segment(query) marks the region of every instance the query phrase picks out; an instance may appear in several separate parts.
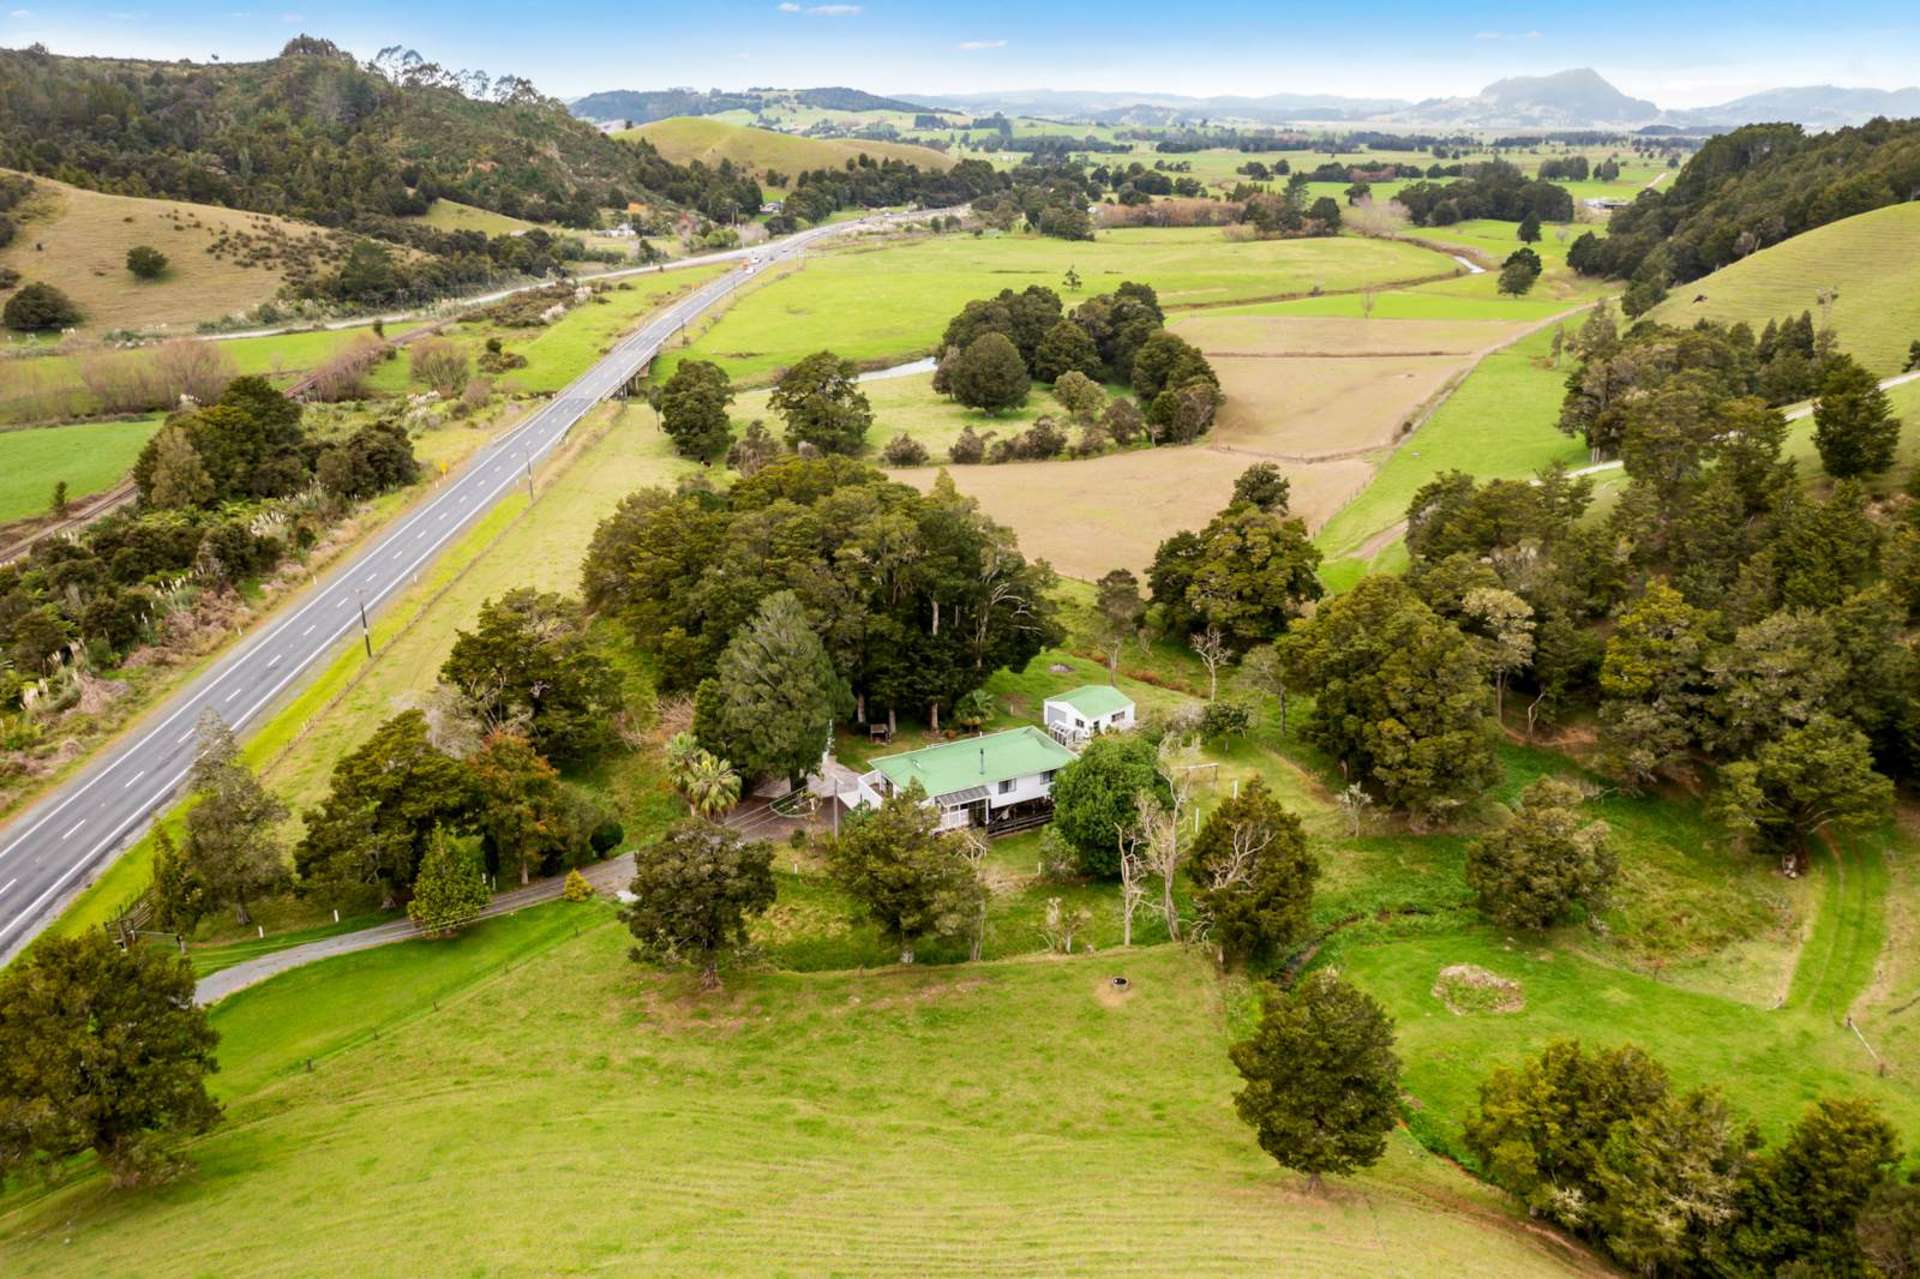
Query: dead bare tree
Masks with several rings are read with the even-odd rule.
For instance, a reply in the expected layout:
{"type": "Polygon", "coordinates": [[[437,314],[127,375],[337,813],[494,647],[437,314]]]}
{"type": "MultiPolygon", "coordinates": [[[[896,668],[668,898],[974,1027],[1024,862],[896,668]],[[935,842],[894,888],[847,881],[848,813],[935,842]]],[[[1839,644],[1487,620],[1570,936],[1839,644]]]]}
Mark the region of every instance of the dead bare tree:
{"type": "Polygon", "coordinates": [[[1058,953],[1072,954],[1075,935],[1091,924],[1091,911],[1083,906],[1067,908],[1060,897],[1048,898],[1041,931],[1049,949],[1058,953]]]}
{"type": "Polygon", "coordinates": [[[1348,821],[1350,836],[1357,837],[1361,832],[1364,821],[1374,802],[1359,782],[1351,782],[1337,797],[1338,808],[1348,821]]]}
{"type": "Polygon", "coordinates": [[[1143,833],[1136,823],[1124,823],[1117,830],[1123,932],[1122,947],[1131,947],[1134,916],[1146,897],[1146,879],[1148,868],[1141,851],[1143,833]]]}
{"type": "Polygon", "coordinates": [[[1191,635],[1189,642],[1192,649],[1207,668],[1210,680],[1209,701],[1214,701],[1217,695],[1219,669],[1232,661],[1232,651],[1225,636],[1216,625],[1209,623],[1204,629],[1191,635]]]}
{"type": "MultiPolygon", "coordinates": [[[[1225,856],[1210,860],[1199,877],[1202,900],[1216,899],[1224,890],[1249,882],[1261,858],[1275,838],[1275,829],[1270,823],[1263,821],[1236,820],[1229,827],[1229,841],[1225,856]]],[[[1211,939],[1213,921],[1203,907],[1191,933],[1191,940],[1200,941],[1211,939]]],[[[1216,943],[1214,949],[1216,962],[1225,965],[1224,945],[1216,943]]]]}
{"type": "Polygon", "coordinates": [[[1193,770],[1189,765],[1196,752],[1192,742],[1169,735],[1159,747],[1159,769],[1170,785],[1171,803],[1162,803],[1156,796],[1143,792],[1136,796],[1136,826],[1139,832],[1138,849],[1146,870],[1159,877],[1161,892],[1154,909],[1164,922],[1171,940],[1181,941],[1181,922],[1174,890],[1180,873],[1190,853],[1190,845],[1182,839],[1182,823],[1191,817],[1193,770]]]}
{"type": "Polygon", "coordinates": [[[989,845],[985,835],[975,828],[964,828],[954,842],[955,851],[969,866],[979,890],[977,897],[978,907],[970,939],[969,961],[976,962],[982,959],[990,896],[983,872],[989,845]]]}

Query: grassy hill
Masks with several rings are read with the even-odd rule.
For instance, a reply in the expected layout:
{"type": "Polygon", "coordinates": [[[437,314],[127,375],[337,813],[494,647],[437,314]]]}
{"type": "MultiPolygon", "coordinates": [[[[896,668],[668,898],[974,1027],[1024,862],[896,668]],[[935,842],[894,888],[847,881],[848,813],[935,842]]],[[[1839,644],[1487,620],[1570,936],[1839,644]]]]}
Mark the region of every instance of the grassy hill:
{"type": "Polygon", "coordinates": [[[1819,293],[1826,288],[1835,292],[1831,318],[1842,346],[1881,376],[1898,372],[1904,364],[1909,343],[1920,337],[1920,202],[1893,205],[1822,226],[1765,249],[1688,285],[1676,286],[1668,299],[1652,312],[1653,319],[1682,326],[1703,318],[1727,322],[1746,321],[1757,333],[1768,321],[1810,310],[1819,318],[1819,293]]]}
{"type": "Polygon", "coordinates": [[[0,1204],[0,1248],[14,1277],[111,1273],[560,1274],[1163,1274],[1237,1274],[1563,1275],[1605,1272],[1553,1238],[1533,1232],[1498,1198],[1397,1132],[1379,1169],[1316,1197],[1262,1154],[1233,1115],[1229,1000],[1203,955],[1178,948],[867,973],[739,974],[719,997],[636,969],[610,905],[549,905],[489,923],[452,942],[399,945],[306,969],[231,999],[216,1010],[228,1122],[194,1146],[198,1174],[161,1194],[115,1194],[96,1181],[0,1204]],[[1124,971],[1132,993],[1111,997],[1106,979],[1124,971]]]}
{"type": "Polygon", "coordinates": [[[847,161],[863,153],[875,159],[897,159],[924,169],[945,171],[956,162],[950,157],[929,148],[906,143],[810,138],[732,124],[708,117],[676,117],[647,124],[615,136],[646,139],[668,160],[681,165],[697,159],[712,168],[724,158],[761,174],[770,168],[791,175],[810,169],[843,167],[847,161]]]}
{"type": "Polygon", "coordinates": [[[108,195],[36,177],[36,192],[16,214],[22,225],[12,244],[0,250],[0,265],[19,271],[23,281],[45,281],[65,291],[83,311],[85,330],[101,332],[124,329],[185,328],[247,310],[273,297],[293,271],[333,259],[340,249],[325,229],[266,215],[186,202],[108,195]],[[128,249],[147,244],[169,257],[167,270],[155,280],[137,280],[125,266],[128,249]]]}
{"type": "Polygon", "coordinates": [[[681,179],[645,148],[622,145],[569,114],[564,104],[508,78],[471,97],[446,75],[423,72],[398,84],[326,41],[302,36],[272,59],[240,64],[56,56],[37,49],[0,51],[0,162],[119,194],[161,194],[227,206],[282,212],[334,226],[362,217],[419,215],[435,194],[530,220],[587,224],[597,208],[615,206],[681,179]]]}

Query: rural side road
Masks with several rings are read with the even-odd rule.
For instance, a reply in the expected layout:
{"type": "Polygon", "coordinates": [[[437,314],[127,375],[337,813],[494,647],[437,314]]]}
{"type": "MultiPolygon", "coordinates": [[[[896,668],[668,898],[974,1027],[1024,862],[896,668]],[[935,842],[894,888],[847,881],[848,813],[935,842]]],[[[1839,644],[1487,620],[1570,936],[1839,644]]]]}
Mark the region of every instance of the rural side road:
{"type": "MultiPolygon", "coordinates": [[[[408,919],[399,919],[371,927],[290,947],[230,966],[201,979],[196,985],[195,1000],[206,1006],[238,991],[307,964],[389,944],[425,937],[408,919]]],[[[557,875],[496,895],[478,918],[491,918],[561,898],[565,878],[557,875]]],[[[629,853],[583,868],[581,873],[601,896],[614,897],[629,884],[633,876],[633,855],[629,853]]]]}
{"type": "Polygon", "coordinates": [[[363,618],[416,579],[460,534],[515,488],[530,484],[532,469],[598,403],[618,391],[683,329],[752,278],[824,237],[931,214],[892,214],[816,228],[758,248],[743,264],[663,309],[525,422],[483,448],[436,492],[296,600],[271,624],[242,642],[69,780],[11,821],[0,845],[0,961],[11,957],[51,918],[88,872],[104,865],[162,809],[172,802],[196,754],[196,721],[209,710],[241,730],[351,635],[357,641],[363,618]]]}

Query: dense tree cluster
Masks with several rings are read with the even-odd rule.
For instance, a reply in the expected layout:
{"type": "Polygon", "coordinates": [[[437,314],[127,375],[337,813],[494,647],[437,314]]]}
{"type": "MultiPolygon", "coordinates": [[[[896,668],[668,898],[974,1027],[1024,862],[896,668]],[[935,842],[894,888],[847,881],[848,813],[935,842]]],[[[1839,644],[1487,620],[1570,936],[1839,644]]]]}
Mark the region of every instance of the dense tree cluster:
{"type": "Polygon", "coordinates": [[[548,757],[580,762],[609,747],[621,705],[618,679],[584,634],[579,609],[572,601],[522,588],[483,605],[475,631],[461,632],[440,674],[442,683],[424,708],[405,711],[383,724],[365,743],[335,762],[328,796],[304,814],[305,834],[293,856],[300,889],[337,900],[371,885],[389,908],[408,893],[439,835],[478,835],[488,867],[520,878],[582,864],[618,846],[623,831],[596,799],[561,782],[548,757]]]}
{"type": "MultiPolygon", "coordinates": [[[[598,529],[582,569],[588,605],[622,620],[641,645],[656,656],[663,685],[690,689],[714,672],[730,642],[777,592],[793,591],[831,660],[835,673],[853,690],[861,719],[872,709],[923,711],[935,719],[1001,667],[1018,670],[1060,635],[1048,593],[1051,571],[1022,557],[1010,532],[988,520],[942,476],[925,496],[851,459],[786,457],[765,466],[723,495],[649,489],[630,495],[598,529]]],[[[815,739],[824,746],[827,724],[822,719],[815,739]]]]}
{"type": "Polygon", "coordinates": [[[1831,473],[1840,476],[1874,473],[1889,466],[1897,429],[1871,375],[1835,346],[1832,332],[1816,332],[1810,313],[1769,322],[1757,338],[1746,324],[1721,325],[1703,322],[1684,329],[1643,321],[1620,333],[1608,306],[1597,308],[1567,343],[1576,361],[1568,377],[1558,425],[1565,433],[1582,435],[1595,458],[1625,457],[1633,446],[1682,447],[1681,436],[1690,435],[1707,452],[1745,456],[1754,445],[1755,420],[1736,430],[1733,418],[1757,417],[1765,406],[1780,406],[1832,392],[1822,452],[1831,473]]]}
{"type": "Polygon", "coordinates": [[[1822,1097],[1806,1109],[1779,1145],[1770,1148],[1716,1089],[1678,1091],[1660,1064],[1631,1044],[1590,1053],[1575,1041],[1558,1041],[1516,1067],[1498,1067],[1481,1086],[1479,1111],[1467,1121],[1466,1144],[1488,1176],[1523,1200],[1530,1211],[1597,1243],[1628,1269],[1640,1274],[1865,1275],[1868,1252],[1902,1206],[1894,1178],[1901,1156],[1896,1132],[1872,1103],[1853,1097],[1822,1097]]]}
{"type": "MultiPolygon", "coordinates": [[[[1164,314],[1152,287],[1127,281],[1110,293],[1088,298],[1068,314],[1058,293],[1039,284],[970,302],[950,320],[940,344],[943,355],[934,377],[934,388],[969,406],[997,411],[1024,403],[1031,381],[1058,383],[1076,375],[1085,382],[1070,384],[1096,392],[1101,381],[1131,385],[1157,442],[1186,443],[1209,430],[1221,399],[1217,375],[1199,349],[1164,328],[1164,314]]],[[[1091,420],[1094,406],[1090,398],[1075,414],[1091,420]]],[[[1124,444],[1119,431],[1108,428],[1108,438],[1124,444]]]]}
{"type": "MultiPolygon", "coordinates": [[[[1510,683],[1528,696],[1528,725],[1585,704],[1598,709],[1601,764],[1630,786],[1711,766],[1720,772],[1714,811],[1743,843],[1795,864],[1824,833],[1875,825],[1889,811],[1891,782],[1913,775],[1920,666],[1904,635],[1915,610],[1920,527],[1905,496],[1875,504],[1851,477],[1817,488],[1802,484],[1782,451],[1786,422],[1766,401],[1754,343],[1740,331],[1708,326],[1682,331],[1641,324],[1622,339],[1602,315],[1581,332],[1561,425],[1622,460],[1632,485],[1603,521],[1584,521],[1589,485],[1556,468],[1527,483],[1445,474],[1419,490],[1409,508],[1410,587],[1436,612],[1462,628],[1498,689],[1510,683]]],[[[1885,467],[1898,429],[1867,376],[1823,345],[1820,449],[1829,471],[1844,477],[1885,467]]],[[[1773,328],[1771,366],[1800,357],[1798,322],[1773,328]]]]}
{"type": "Polygon", "coordinates": [[[299,407],[258,378],[237,379],[212,403],[173,415],[136,462],[135,476],[144,500],[139,507],[102,518],[71,538],[37,543],[27,557],[0,568],[0,648],[10,660],[10,669],[0,670],[0,707],[17,705],[26,681],[52,673],[65,663],[69,647],[87,652],[95,668],[109,666],[152,634],[183,586],[224,589],[255,577],[314,541],[337,514],[337,505],[413,480],[417,467],[406,432],[394,423],[372,423],[345,437],[322,439],[304,427],[299,407]],[[333,501],[307,501],[300,496],[317,482],[333,501]]]}
{"type": "Polygon", "coordinates": [[[1530,216],[1542,221],[1571,222],[1574,211],[1572,198],[1566,189],[1543,179],[1529,179],[1515,165],[1496,160],[1468,167],[1466,176],[1444,185],[1429,180],[1403,186],[1393,199],[1405,208],[1416,226],[1444,226],[1460,221],[1484,218],[1518,223],[1530,216]]]}
{"type": "Polygon", "coordinates": [[[1830,222],[1912,198],[1920,168],[1920,121],[1877,119],[1861,126],[1811,133],[1796,124],[1755,124],[1709,139],[1665,188],[1643,190],[1630,207],[1616,211],[1604,237],[1584,235],[1570,248],[1568,263],[1584,274],[1686,282],[1712,272],[1751,253],[1830,222]]]}

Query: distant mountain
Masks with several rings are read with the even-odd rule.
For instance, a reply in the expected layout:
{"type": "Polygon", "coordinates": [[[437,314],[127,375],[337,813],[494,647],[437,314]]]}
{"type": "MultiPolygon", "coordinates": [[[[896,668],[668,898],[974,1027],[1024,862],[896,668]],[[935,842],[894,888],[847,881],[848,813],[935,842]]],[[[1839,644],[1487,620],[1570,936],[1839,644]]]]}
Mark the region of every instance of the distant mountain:
{"type": "Polygon", "coordinates": [[[760,111],[771,106],[801,107],[852,112],[900,111],[917,113],[928,109],[916,103],[839,86],[794,90],[758,88],[737,92],[714,90],[706,93],[682,88],[653,91],[614,90],[591,94],[567,104],[576,117],[595,122],[628,121],[639,124],[672,117],[710,115],[732,110],[760,111]]]}
{"type": "Polygon", "coordinates": [[[734,109],[771,110],[801,106],[855,112],[948,110],[975,117],[999,113],[1060,122],[1158,128],[1190,126],[1205,121],[1277,126],[1300,123],[1361,123],[1443,129],[1727,128],[1754,122],[1795,122],[1818,128],[1857,124],[1878,115],[1903,118],[1920,116],[1920,88],[1889,90],[1812,86],[1769,90],[1715,106],[1663,111],[1655,102],[1626,95],[1592,68],[1578,68],[1547,75],[1504,78],[1470,96],[1419,100],[1296,93],[1197,97],[1142,91],[1019,90],[937,95],[916,102],[845,88],[786,90],[759,88],[736,92],[680,90],[598,92],[569,104],[576,116],[595,121],[630,120],[639,123],[675,116],[714,114],[734,109]]]}
{"type": "Polygon", "coordinates": [[[1890,90],[1819,85],[1766,90],[1711,107],[1667,111],[1667,120],[1680,124],[1737,126],[1750,123],[1787,121],[1822,127],[1837,127],[1858,124],[1876,117],[1903,118],[1920,117],[1920,87],[1890,90]]]}
{"type": "Polygon", "coordinates": [[[1196,123],[1204,119],[1228,119],[1280,124],[1306,118],[1361,119],[1376,117],[1412,105],[1404,99],[1342,97],[1337,95],[1280,93],[1257,97],[1228,95],[1202,98],[1160,93],[1042,90],[1030,90],[980,94],[940,95],[934,101],[978,115],[1003,114],[1084,122],[1170,126],[1196,123]]]}
{"type": "Polygon", "coordinates": [[[1582,68],[1539,77],[1516,77],[1495,82],[1473,97],[1427,100],[1394,117],[1404,122],[1460,127],[1529,128],[1563,128],[1601,125],[1634,126],[1661,121],[1662,113],[1657,104],[1625,95],[1594,70],[1582,68]]]}

